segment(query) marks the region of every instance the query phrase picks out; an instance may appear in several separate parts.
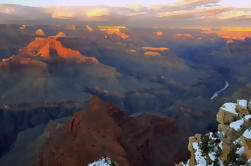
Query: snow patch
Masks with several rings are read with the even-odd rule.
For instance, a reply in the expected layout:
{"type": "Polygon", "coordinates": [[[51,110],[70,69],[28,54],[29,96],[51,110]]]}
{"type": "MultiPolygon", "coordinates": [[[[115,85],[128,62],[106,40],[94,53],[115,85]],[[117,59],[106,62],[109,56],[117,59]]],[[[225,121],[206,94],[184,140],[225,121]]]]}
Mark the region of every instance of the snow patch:
{"type": "Polygon", "coordinates": [[[112,162],[111,159],[106,157],[107,158],[102,158],[97,161],[96,161],[92,163],[88,164],[88,166],[112,166],[112,162]]]}
{"type": "Polygon", "coordinates": [[[237,104],[235,103],[225,103],[221,108],[221,109],[231,113],[239,115],[238,114],[236,111],[236,108],[237,104]]]}
{"type": "Polygon", "coordinates": [[[247,109],[248,103],[248,101],[246,100],[240,99],[242,100],[237,100],[238,107],[239,106],[242,108],[247,109]]]}
{"type": "Polygon", "coordinates": [[[246,120],[247,120],[251,119],[251,115],[247,115],[243,118],[246,120]]]}
{"type": "Polygon", "coordinates": [[[238,131],[242,128],[241,127],[244,123],[244,119],[241,119],[230,123],[230,128],[232,128],[237,131],[238,131]]]}
{"type": "Polygon", "coordinates": [[[243,146],[241,147],[236,150],[236,154],[239,154],[237,155],[242,156],[244,153],[244,147],[243,146]]]}
{"type": "Polygon", "coordinates": [[[246,129],[243,134],[244,137],[250,139],[251,139],[251,128],[247,129],[246,129]]]}
{"type": "Polygon", "coordinates": [[[202,152],[200,148],[199,149],[199,144],[197,142],[193,142],[195,143],[192,143],[192,146],[195,151],[195,158],[197,165],[195,166],[200,166],[207,165],[207,163],[205,159],[202,155],[202,152]]]}

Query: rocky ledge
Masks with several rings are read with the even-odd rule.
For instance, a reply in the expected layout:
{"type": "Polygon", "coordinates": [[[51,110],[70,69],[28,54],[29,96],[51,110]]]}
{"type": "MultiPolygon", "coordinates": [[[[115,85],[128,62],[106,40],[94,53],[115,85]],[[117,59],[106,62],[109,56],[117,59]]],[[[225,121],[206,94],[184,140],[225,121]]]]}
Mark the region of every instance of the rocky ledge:
{"type": "Polygon", "coordinates": [[[251,165],[251,101],[243,100],[237,100],[237,103],[226,103],[221,106],[217,114],[216,118],[219,123],[218,127],[218,131],[214,133],[211,132],[204,135],[196,134],[189,138],[188,150],[190,151],[191,155],[189,160],[185,163],[181,162],[175,166],[218,166],[247,165],[251,165]]]}

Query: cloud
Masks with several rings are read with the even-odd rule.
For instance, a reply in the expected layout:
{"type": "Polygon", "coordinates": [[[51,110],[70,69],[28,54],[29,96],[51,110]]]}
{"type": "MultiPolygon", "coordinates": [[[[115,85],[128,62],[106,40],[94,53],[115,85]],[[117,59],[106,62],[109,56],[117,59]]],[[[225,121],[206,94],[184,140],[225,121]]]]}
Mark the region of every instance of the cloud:
{"type": "Polygon", "coordinates": [[[0,6],[0,13],[5,14],[15,14],[16,12],[17,11],[13,8],[9,7],[0,6]]]}
{"type": "Polygon", "coordinates": [[[153,5],[152,8],[154,10],[160,11],[164,11],[168,10],[169,11],[186,10],[190,10],[195,9],[201,7],[212,7],[212,6],[216,7],[220,1],[221,0],[178,0],[177,2],[169,4],[163,5],[153,5]]]}
{"type": "Polygon", "coordinates": [[[215,5],[221,1],[219,0],[180,0],[177,2],[170,5],[173,6],[185,6],[189,7],[187,6],[193,7],[204,6],[208,6],[215,5]]]}
{"type": "Polygon", "coordinates": [[[67,24],[70,20],[72,24],[82,23],[84,21],[94,22],[103,21],[108,24],[112,24],[142,27],[152,27],[156,26],[161,27],[188,27],[192,26],[207,27],[207,26],[212,27],[235,26],[235,25],[242,26],[251,26],[251,12],[250,8],[240,8],[217,6],[219,0],[179,0],[178,2],[166,5],[159,5],[160,8],[148,7],[143,7],[140,5],[133,5],[124,7],[98,6],[60,7],[45,7],[41,8],[12,5],[0,5],[0,23],[19,23],[23,24],[28,23],[41,24],[54,23],[58,22],[67,24]]]}
{"type": "Polygon", "coordinates": [[[188,10],[182,10],[176,11],[164,12],[158,13],[157,12],[156,17],[162,18],[160,17],[172,17],[187,18],[192,19],[197,18],[201,18],[208,17],[206,18],[213,17],[214,17],[224,12],[231,10],[232,9],[227,8],[217,7],[213,8],[206,8],[202,9],[188,10]]]}
{"type": "Polygon", "coordinates": [[[69,11],[70,12],[60,11],[55,11],[51,13],[51,17],[53,18],[60,19],[71,19],[75,17],[76,15],[76,13],[69,11]]]}
{"type": "Polygon", "coordinates": [[[100,17],[109,16],[111,14],[109,9],[105,8],[96,8],[86,11],[86,16],[89,18],[96,17],[100,17]]]}
{"type": "Polygon", "coordinates": [[[142,5],[136,4],[131,4],[127,6],[127,8],[132,10],[137,11],[145,9],[146,8],[142,5]]]}

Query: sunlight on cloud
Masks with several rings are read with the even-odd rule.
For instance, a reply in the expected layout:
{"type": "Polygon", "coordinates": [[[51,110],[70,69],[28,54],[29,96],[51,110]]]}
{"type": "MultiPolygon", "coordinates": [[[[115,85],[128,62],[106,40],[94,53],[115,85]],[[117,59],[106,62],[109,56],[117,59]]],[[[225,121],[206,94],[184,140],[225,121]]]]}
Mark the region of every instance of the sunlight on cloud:
{"type": "Polygon", "coordinates": [[[0,13],[7,14],[15,14],[16,12],[16,10],[15,9],[10,7],[6,7],[2,6],[2,8],[0,5],[0,13]]]}
{"type": "Polygon", "coordinates": [[[219,14],[223,13],[224,12],[229,10],[226,8],[218,7],[214,7],[216,8],[208,8],[192,10],[182,10],[170,12],[165,12],[157,13],[156,17],[186,17],[184,18],[189,17],[189,18],[194,17],[198,18],[201,17],[214,17],[219,14]]]}
{"type": "Polygon", "coordinates": [[[110,14],[110,13],[109,9],[105,8],[96,8],[89,10],[86,12],[86,16],[90,18],[93,17],[98,17],[109,16],[110,14]]]}
{"type": "Polygon", "coordinates": [[[53,17],[51,18],[64,19],[70,19],[75,17],[76,15],[76,13],[68,11],[69,12],[61,11],[56,11],[54,12],[53,12],[51,16],[53,17]]]}
{"type": "Polygon", "coordinates": [[[175,3],[169,5],[174,6],[180,6],[191,5],[198,6],[202,5],[215,4],[219,2],[221,0],[179,0],[175,3]]]}
{"type": "Polygon", "coordinates": [[[250,10],[246,10],[242,9],[243,10],[239,9],[234,9],[230,11],[224,13],[217,18],[222,19],[229,19],[239,17],[247,17],[251,18],[251,12],[250,10]]]}
{"type": "Polygon", "coordinates": [[[137,11],[140,10],[144,9],[145,7],[143,5],[135,4],[131,4],[126,6],[128,7],[126,8],[137,11]]]}

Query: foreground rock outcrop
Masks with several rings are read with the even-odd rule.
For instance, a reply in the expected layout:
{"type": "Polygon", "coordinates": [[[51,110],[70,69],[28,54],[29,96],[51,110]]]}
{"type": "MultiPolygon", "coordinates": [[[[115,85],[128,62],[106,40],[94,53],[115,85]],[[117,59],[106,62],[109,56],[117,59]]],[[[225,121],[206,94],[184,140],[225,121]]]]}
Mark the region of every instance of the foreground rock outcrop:
{"type": "Polygon", "coordinates": [[[157,116],[145,114],[137,117],[129,117],[113,104],[104,102],[97,97],[93,97],[89,102],[89,108],[85,111],[78,112],[74,115],[66,126],[60,128],[55,134],[48,138],[39,153],[37,165],[40,166],[72,166],[87,165],[104,157],[108,157],[120,166],[154,166],[173,165],[175,161],[182,159],[185,154],[184,147],[179,138],[182,134],[176,124],[175,121],[157,116]]]}
{"type": "Polygon", "coordinates": [[[215,165],[219,166],[228,165],[226,166],[237,165],[251,165],[251,101],[249,102],[246,100],[237,100],[237,103],[225,103],[219,110],[216,117],[219,123],[218,127],[218,131],[215,133],[208,133],[204,135],[198,134],[194,136],[189,138],[189,142],[188,149],[190,151],[191,155],[190,159],[185,163],[179,163],[178,166],[215,166],[215,165]]]}

